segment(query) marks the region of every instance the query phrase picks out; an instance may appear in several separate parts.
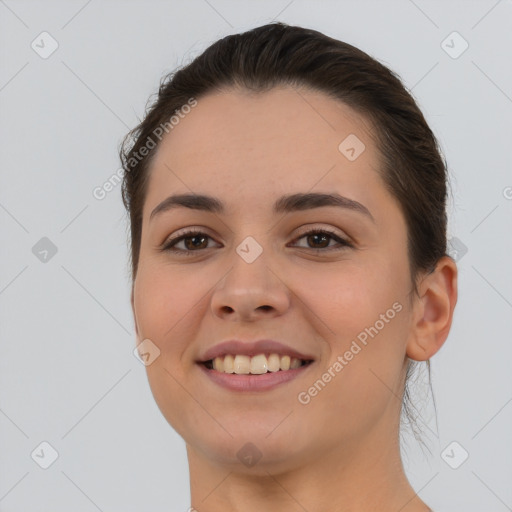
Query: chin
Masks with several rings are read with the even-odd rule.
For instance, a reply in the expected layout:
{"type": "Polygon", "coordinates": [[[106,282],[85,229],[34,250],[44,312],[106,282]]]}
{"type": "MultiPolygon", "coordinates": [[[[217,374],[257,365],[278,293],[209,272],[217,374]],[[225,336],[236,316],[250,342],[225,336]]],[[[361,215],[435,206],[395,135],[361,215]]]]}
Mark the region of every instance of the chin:
{"type": "Polygon", "coordinates": [[[230,471],[255,475],[266,476],[295,468],[302,463],[306,463],[314,451],[310,440],[304,438],[303,442],[286,434],[286,429],[279,433],[279,428],[272,432],[272,428],[266,429],[263,435],[259,429],[251,429],[249,423],[241,422],[237,428],[230,430],[232,437],[227,434],[221,437],[210,432],[196,432],[195,438],[187,441],[191,449],[210,460],[212,464],[221,466],[230,471]]]}

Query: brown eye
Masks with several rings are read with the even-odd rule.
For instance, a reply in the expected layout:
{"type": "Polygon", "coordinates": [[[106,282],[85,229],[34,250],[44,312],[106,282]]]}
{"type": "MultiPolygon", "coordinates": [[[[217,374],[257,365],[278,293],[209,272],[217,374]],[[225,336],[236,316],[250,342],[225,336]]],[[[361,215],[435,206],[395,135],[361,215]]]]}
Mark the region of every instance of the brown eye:
{"type": "Polygon", "coordinates": [[[199,251],[199,250],[208,248],[208,240],[212,238],[202,231],[191,230],[171,240],[165,244],[162,250],[187,255],[191,255],[191,253],[199,251]],[[182,241],[184,245],[184,248],[174,248],[182,241]]]}
{"type": "Polygon", "coordinates": [[[337,235],[337,234],[328,230],[316,229],[317,230],[312,230],[301,235],[296,241],[306,237],[308,245],[311,244],[308,248],[319,251],[324,251],[339,250],[348,247],[354,247],[351,243],[337,235]],[[329,243],[332,239],[338,242],[338,246],[333,246],[329,247],[329,243]]]}

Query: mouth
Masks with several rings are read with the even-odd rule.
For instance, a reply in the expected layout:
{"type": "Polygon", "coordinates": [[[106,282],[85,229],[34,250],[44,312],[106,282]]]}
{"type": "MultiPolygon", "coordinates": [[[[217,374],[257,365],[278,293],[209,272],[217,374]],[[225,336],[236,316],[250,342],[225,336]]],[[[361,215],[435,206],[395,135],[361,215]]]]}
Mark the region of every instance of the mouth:
{"type": "Polygon", "coordinates": [[[287,355],[271,354],[258,354],[254,356],[228,354],[210,360],[197,362],[198,366],[209,380],[223,389],[238,393],[270,391],[306,374],[314,364],[314,360],[305,360],[291,357],[287,355]]]}
{"type": "Polygon", "coordinates": [[[240,354],[228,354],[205,361],[199,363],[209,370],[225,374],[248,375],[263,375],[269,373],[279,373],[286,372],[301,368],[309,365],[314,361],[311,359],[301,359],[287,355],[282,355],[275,353],[262,353],[253,356],[249,356],[240,354]]]}

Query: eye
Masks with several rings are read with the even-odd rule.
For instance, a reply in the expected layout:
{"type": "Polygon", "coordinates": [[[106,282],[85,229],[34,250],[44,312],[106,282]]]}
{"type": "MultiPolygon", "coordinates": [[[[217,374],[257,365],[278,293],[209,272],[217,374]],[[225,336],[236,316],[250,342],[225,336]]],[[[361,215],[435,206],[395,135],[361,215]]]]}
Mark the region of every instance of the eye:
{"type": "Polygon", "coordinates": [[[320,244],[322,247],[306,247],[318,252],[323,252],[335,250],[342,250],[348,247],[353,247],[352,243],[336,234],[335,232],[325,229],[313,229],[302,234],[296,241],[306,237],[307,243],[320,244]],[[328,246],[329,242],[328,238],[329,239],[337,241],[339,246],[328,246]],[[327,239],[327,246],[324,244],[327,239]]]}
{"type": "Polygon", "coordinates": [[[188,231],[177,237],[169,240],[162,248],[162,251],[167,251],[182,254],[188,256],[200,249],[204,249],[207,248],[208,244],[207,240],[211,238],[209,235],[199,230],[194,229],[188,231]],[[176,249],[175,247],[183,241],[185,249],[176,249]],[[191,244],[187,242],[191,240],[191,244]]]}
{"type": "MultiPolygon", "coordinates": [[[[212,238],[202,231],[193,229],[186,232],[177,237],[171,239],[163,246],[161,250],[183,255],[189,256],[193,253],[208,248],[208,239],[212,238]],[[182,243],[184,244],[184,248],[175,248],[182,243]]],[[[318,252],[324,252],[336,250],[342,250],[348,247],[353,247],[353,244],[331,231],[326,229],[314,229],[304,233],[294,240],[296,241],[306,238],[308,243],[320,245],[320,247],[301,247],[318,252]],[[333,246],[329,247],[329,243],[332,239],[338,242],[338,246],[333,246]],[[327,240],[327,245],[324,244],[327,240]]]]}

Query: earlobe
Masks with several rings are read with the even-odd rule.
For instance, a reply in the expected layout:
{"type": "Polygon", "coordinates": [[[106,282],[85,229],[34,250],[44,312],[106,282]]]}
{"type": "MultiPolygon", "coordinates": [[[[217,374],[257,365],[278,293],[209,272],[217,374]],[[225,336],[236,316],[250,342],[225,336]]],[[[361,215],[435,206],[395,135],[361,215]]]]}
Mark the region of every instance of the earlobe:
{"type": "Polygon", "coordinates": [[[413,360],[422,361],[428,360],[442,347],[448,336],[452,322],[454,309],[457,301],[458,292],[457,287],[457,277],[458,271],[454,260],[447,256],[443,256],[439,261],[434,271],[424,277],[419,286],[419,293],[420,297],[414,307],[414,321],[407,346],[407,356],[413,360]]]}

